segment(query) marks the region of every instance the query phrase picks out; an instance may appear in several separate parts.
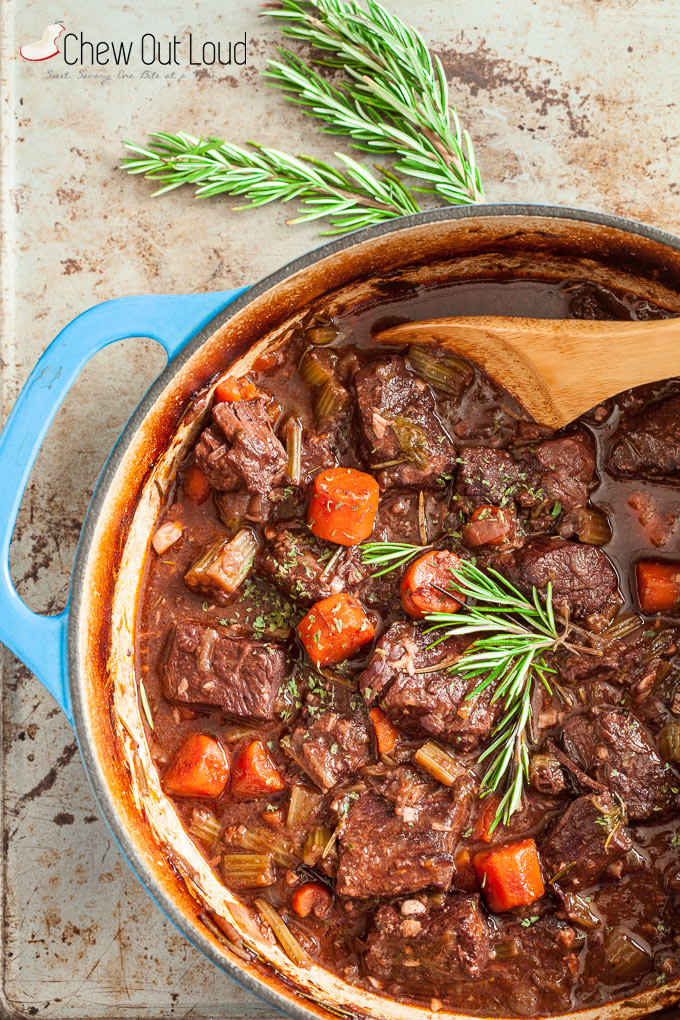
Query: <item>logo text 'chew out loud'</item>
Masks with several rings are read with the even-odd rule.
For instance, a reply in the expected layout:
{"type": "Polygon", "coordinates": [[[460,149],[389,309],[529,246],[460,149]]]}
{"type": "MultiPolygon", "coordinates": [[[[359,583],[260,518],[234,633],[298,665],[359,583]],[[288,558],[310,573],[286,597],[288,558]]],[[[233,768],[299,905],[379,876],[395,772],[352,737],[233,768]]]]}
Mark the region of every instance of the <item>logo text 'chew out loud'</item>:
{"type": "Polygon", "coordinates": [[[181,39],[174,35],[171,39],[159,38],[151,32],[144,33],[139,40],[90,40],[82,33],[67,32],[60,40],[63,60],[68,66],[128,66],[139,62],[145,66],[180,66],[245,65],[247,61],[247,38],[245,32],[240,39],[197,39],[191,31],[186,38],[181,39]]]}

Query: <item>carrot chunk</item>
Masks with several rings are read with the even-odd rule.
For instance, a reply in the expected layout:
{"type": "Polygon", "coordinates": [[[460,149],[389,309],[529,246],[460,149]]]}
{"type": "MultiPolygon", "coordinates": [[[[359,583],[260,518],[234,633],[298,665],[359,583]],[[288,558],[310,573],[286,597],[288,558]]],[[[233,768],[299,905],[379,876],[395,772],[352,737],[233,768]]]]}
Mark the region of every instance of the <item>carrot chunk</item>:
{"type": "Polygon", "coordinates": [[[260,392],[255,384],[244,378],[239,378],[230,375],[218,383],[215,390],[215,403],[228,402],[237,402],[246,401],[255,398],[260,392]]]}
{"type": "Polygon", "coordinates": [[[501,846],[479,852],[473,856],[473,867],[488,906],[493,912],[500,912],[528,905],[541,897],[545,891],[536,844],[533,839],[529,838],[519,842],[501,846]]]}
{"type": "Polygon", "coordinates": [[[463,539],[468,546],[474,547],[482,545],[498,546],[502,544],[511,532],[512,526],[512,517],[509,511],[493,505],[484,505],[475,509],[468,523],[463,526],[462,533],[463,539]]]}
{"type": "Polygon", "coordinates": [[[224,791],[229,777],[229,765],[227,755],[221,744],[211,736],[193,731],[184,740],[164,777],[163,783],[166,793],[176,796],[216,798],[224,791]]]}
{"type": "Polygon", "coordinates": [[[346,593],[339,593],[317,602],[300,622],[297,627],[300,638],[311,659],[319,665],[330,665],[351,657],[365,644],[371,641],[374,635],[375,628],[358,599],[346,593]]]}
{"type": "Polygon", "coordinates": [[[407,614],[416,619],[421,619],[430,613],[439,612],[455,613],[466,597],[455,592],[454,583],[454,571],[460,566],[461,560],[455,553],[448,551],[432,551],[418,558],[405,572],[401,585],[402,606],[407,614]],[[451,590],[451,595],[446,593],[451,590]]]}
{"type": "Polygon", "coordinates": [[[319,538],[341,545],[349,546],[357,544],[369,537],[372,531],[378,507],[379,487],[375,479],[369,474],[350,468],[337,467],[322,471],[315,477],[308,512],[308,523],[313,533],[319,538]]]}
{"type": "Polygon", "coordinates": [[[481,841],[485,843],[490,843],[493,836],[492,827],[501,798],[497,794],[493,793],[484,799],[482,803],[482,809],[476,819],[473,828],[473,839],[481,841]]]}
{"type": "Polygon", "coordinates": [[[677,613],[680,609],[680,562],[642,560],[637,563],[636,572],[638,599],[642,612],[650,614],[662,612],[669,613],[677,613]]]}
{"type": "Polygon", "coordinates": [[[280,792],[286,788],[286,784],[274,761],[263,743],[259,739],[249,743],[239,754],[232,767],[232,791],[236,796],[249,797],[255,797],[280,792]]]}
{"type": "Polygon", "coordinates": [[[307,917],[311,913],[318,918],[324,918],[329,911],[333,901],[333,896],[330,890],[320,882],[307,882],[297,887],[291,896],[291,908],[299,917],[307,917]]]}
{"type": "Polygon", "coordinates": [[[185,472],[182,485],[184,493],[189,499],[198,504],[205,502],[211,494],[212,488],[211,484],[201,470],[196,465],[192,465],[185,472]]]}
{"type": "Polygon", "coordinates": [[[375,733],[378,750],[379,754],[385,754],[392,751],[399,737],[399,732],[390,721],[384,712],[378,707],[370,709],[369,714],[375,733]]]}

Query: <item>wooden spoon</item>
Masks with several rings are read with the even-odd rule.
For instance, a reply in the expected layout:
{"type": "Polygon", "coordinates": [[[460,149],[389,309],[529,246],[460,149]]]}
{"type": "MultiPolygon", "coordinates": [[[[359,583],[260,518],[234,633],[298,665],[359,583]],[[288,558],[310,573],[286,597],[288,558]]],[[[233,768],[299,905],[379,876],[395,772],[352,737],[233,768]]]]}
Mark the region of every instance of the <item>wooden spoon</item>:
{"type": "Polygon", "coordinates": [[[379,343],[437,345],[477,363],[485,372],[515,396],[536,421],[558,429],[609,397],[631,387],[680,374],[680,318],[639,322],[531,319],[527,318],[481,316],[434,319],[404,324],[381,331],[373,338],[379,343]]]}

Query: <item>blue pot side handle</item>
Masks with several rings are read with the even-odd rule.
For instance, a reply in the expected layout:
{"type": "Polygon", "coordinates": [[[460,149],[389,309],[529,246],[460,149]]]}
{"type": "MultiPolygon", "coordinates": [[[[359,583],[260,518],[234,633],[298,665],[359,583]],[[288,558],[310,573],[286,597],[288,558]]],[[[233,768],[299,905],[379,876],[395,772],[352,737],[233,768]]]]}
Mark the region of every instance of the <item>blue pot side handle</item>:
{"type": "Polygon", "coordinates": [[[132,337],[147,337],[158,341],[171,360],[199,330],[247,288],[237,290],[183,295],[122,297],[99,304],[84,312],[64,328],[44,352],[25,384],[0,436],[0,640],[35,674],[72,722],[66,654],[66,626],[69,607],[56,616],[43,616],[30,610],[16,593],[9,571],[9,551],[18,511],[31,470],[43,440],[58,409],[78,374],[93,355],[114,341],[132,337]]]}

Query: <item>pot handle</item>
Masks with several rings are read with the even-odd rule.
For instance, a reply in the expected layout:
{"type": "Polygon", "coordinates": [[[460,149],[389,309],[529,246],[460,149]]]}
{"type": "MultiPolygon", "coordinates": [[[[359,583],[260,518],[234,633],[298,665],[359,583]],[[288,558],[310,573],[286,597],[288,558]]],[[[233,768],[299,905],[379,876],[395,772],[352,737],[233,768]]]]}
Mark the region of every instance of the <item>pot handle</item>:
{"type": "Polygon", "coordinates": [[[46,349],[27,380],[0,436],[0,640],[30,669],[59,704],[70,722],[72,718],[66,648],[69,605],[58,615],[43,616],[30,610],[16,592],[9,571],[9,551],[19,508],[32,467],[52,420],[75,379],[92,356],[112,342],[130,337],[146,337],[158,341],[171,360],[199,330],[247,288],[217,292],[177,295],[130,296],[107,301],[88,309],[64,328],[46,349]]]}

